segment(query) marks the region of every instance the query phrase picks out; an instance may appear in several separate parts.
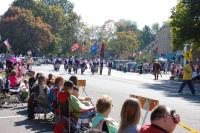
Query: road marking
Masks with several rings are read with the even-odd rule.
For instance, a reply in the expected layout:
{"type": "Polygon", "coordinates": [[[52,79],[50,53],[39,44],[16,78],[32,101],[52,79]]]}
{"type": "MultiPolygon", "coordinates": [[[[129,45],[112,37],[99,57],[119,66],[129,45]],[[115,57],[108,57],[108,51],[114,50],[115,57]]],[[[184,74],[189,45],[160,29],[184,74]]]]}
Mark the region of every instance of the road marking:
{"type": "Polygon", "coordinates": [[[11,116],[1,116],[0,119],[4,119],[15,118],[25,117],[26,116],[18,115],[15,115],[11,116]]]}

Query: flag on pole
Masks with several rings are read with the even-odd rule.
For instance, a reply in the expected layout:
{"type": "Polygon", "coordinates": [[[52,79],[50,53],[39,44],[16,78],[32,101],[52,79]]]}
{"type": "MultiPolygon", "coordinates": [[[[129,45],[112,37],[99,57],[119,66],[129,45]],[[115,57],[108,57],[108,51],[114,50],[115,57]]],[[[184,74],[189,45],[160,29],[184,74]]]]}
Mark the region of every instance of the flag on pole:
{"type": "Polygon", "coordinates": [[[104,57],[105,44],[103,42],[101,45],[100,52],[100,56],[103,57],[104,57]]]}
{"type": "Polygon", "coordinates": [[[86,53],[88,49],[87,48],[85,40],[83,44],[82,43],[81,51],[85,53],[85,51],[86,53]]]}
{"type": "Polygon", "coordinates": [[[79,44],[75,41],[72,46],[71,49],[72,53],[73,52],[79,49],[79,44]]]}
{"type": "Polygon", "coordinates": [[[9,42],[7,38],[4,42],[5,47],[8,49],[12,48],[11,47],[10,43],[9,42]]]}
{"type": "Polygon", "coordinates": [[[95,43],[91,46],[90,51],[92,54],[96,54],[99,48],[98,44],[96,43],[95,43]]]}

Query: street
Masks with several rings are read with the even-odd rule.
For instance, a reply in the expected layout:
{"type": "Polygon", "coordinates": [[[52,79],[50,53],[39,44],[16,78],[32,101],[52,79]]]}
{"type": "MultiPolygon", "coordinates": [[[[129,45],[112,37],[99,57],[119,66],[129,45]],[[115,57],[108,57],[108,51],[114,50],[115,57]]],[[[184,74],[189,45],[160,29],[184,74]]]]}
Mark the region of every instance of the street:
{"type": "MultiPolygon", "coordinates": [[[[176,93],[181,83],[177,81],[170,81],[169,78],[170,75],[164,75],[158,80],[153,80],[154,78],[152,74],[142,74],[142,75],[135,73],[125,73],[118,71],[112,70],[111,76],[107,76],[107,70],[104,66],[103,75],[96,74],[92,75],[88,69],[82,76],[80,73],[80,69],[77,75],[78,79],[86,79],[86,91],[93,99],[94,105],[97,99],[97,98],[104,94],[111,96],[113,101],[113,107],[111,115],[116,121],[120,122],[120,113],[121,107],[123,103],[129,96],[131,94],[142,96],[159,100],[159,104],[163,104],[170,107],[171,109],[175,109],[181,116],[181,122],[182,122],[192,128],[196,129],[200,131],[200,86],[195,84],[195,89],[197,90],[197,94],[193,96],[186,86],[182,95],[176,93]]],[[[26,104],[22,105],[24,106],[20,105],[15,109],[11,108],[0,108],[0,133],[11,133],[15,132],[22,133],[45,132],[53,131],[53,124],[40,121],[33,121],[27,120],[26,115],[26,104]]],[[[64,67],[62,65],[59,72],[55,72],[52,65],[43,65],[41,66],[34,66],[33,69],[34,71],[43,73],[47,76],[50,72],[51,73],[56,76],[63,76],[66,80],[71,76],[64,71],[64,67]]],[[[178,125],[174,133],[187,133],[188,131],[179,126],[178,125]]],[[[149,114],[146,122],[149,123],[149,114]]],[[[141,114],[144,115],[144,113],[141,114]]]]}

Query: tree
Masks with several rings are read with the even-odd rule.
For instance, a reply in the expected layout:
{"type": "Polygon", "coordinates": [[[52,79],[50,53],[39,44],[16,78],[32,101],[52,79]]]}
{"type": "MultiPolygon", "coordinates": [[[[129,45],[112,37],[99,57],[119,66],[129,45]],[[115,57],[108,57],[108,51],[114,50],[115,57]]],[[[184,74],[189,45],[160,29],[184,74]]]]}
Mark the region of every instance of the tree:
{"type": "Polygon", "coordinates": [[[108,45],[108,49],[112,57],[113,55],[114,57],[114,55],[118,57],[124,58],[128,58],[130,54],[131,54],[137,49],[138,45],[137,38],[135,33],[130,31],[131,32],[117,32],[116,34],[116,38],[112,39],[109,43],[108,45]]]}
{"type": "Polygon", "coordinates": [[[113,39],[114,36],[115,38],[115,33],[117,29],[117,28],[114,21],[113,20],[110,20],[106,21],[103,25],[102,27],[101,25],[100,32],[100,36],[98,40],[101,42],[102,42],[106,43],[112,39],[113,39]]]}
{"type": "Polygon", "coordinates": [[[77,40],[77,34],[79,33],[80,21],[80,16],[76,15],[78,14],[74,12],[69,13],[66,17],[66,26],[62,32],[61,31],[62,43],[62,47],[63,51],[62,51],[64,55],[67,52],[71,52],[71,46],[73,42],[77,40]]]}
{"type": "Polygon", "coordinates": [[[51,32],[51,26],[45,23],[43,23],[41,18],[39,17],[34,17],[31,11],[24,9],[23,9],[16,7],[11,7],[2,17],[0,21],[0,33],[2,37],[4,40],[8,38],[11,44],[14,51],[19,54],[19,53],[24,54],[29,50],[33,50],[38,48],[42,49],[47,46],[54,41],[54,36],[51,32]]]}
{"type": "Polygon", "coordinates": [[[152,29],[152,34],[156,35],[160,29],[159,23],[154,23],[152,26],[151,31],[152,29]]]}
{"type": "Polygon", "coordinates": [[[73,41],[77,40],[77,37],[76,37],[79,32],[80,20],[80,16],[79,16],[74,12],[73,11],[73,6],[70,1],[64,0],[15,0],[15,2],[11,5],[27,9],[31,11],[35,17],[39,17],[42,18],[43,22],[44,22],[48,24],[53,28],[51,30],[54,36],[55,36],[55,40],[49,46],[45,48],[45,52],[46,54],[50,53],[57,54],[62,52],[63,54],[70,53],[70,48],[73,42],[73,41]]]}
{"type": "Polygon", "coordinates": [[[140,49],[143,49],[144,48],[152,42],[155,38],[155,37],[152,33],[150,28],[148,28],[150,27],[145,25],[143,29],[140,34],[139,38],[140,42],[140,49]]]}
{"type": "Polygon", "coordinates": [[[185,43],[188,43],[193,44],[194,47],[200,47],[200,37],[199,39],[200,33],[200,3],[199,5],[200,1],[198,0],[179,0],[179,1],[175,8],[173,8],[171,17],[170,18],[170,24],[172,31],[172,37],[173,49],[175,50],[182,49],[185,43]]]}
{"type": "Polygon", "coordinates": [[[129,20],[120,19],[119,21],[115,23],[115,24],[117,28],[117,32],[122,32],[126,31],[126,32],[130,31],[137,32],[139,31],[137,26],[136,22],[129,20]]]}
{"type": "Polygon", "coordinates": [[[64,10],[65,14],[68,14],[73,11],[74,6],[70,1],[66,0],[42,0],[43,3],[48,6],[56,6],[60,7],[64,10]]]}

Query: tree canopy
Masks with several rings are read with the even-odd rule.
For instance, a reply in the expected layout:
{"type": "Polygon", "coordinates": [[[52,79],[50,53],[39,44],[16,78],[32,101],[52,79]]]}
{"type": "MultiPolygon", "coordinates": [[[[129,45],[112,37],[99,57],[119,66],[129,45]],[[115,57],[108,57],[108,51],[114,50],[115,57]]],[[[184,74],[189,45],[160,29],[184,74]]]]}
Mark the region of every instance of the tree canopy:
{"type": "Polygon", "coordinates": [[[24,54],[29,50],[40,48],[48,46],[48,44],[53,42],[54,40],[54,36],[51,32],[51,26],[45,23],[43,23],[41,18],[39,17],[34,17],[31,11],[24,9],[23,9],[16,7],[11,7],[2,17],[0,23],[0,33],[2,37],[4,40],[8,38],[10,43],[12,44],[12,48],[14,49],[16,53],[19,53],[24,54]]]}
{"type": "Polygon", "coordinates": [[[172,38],[173,46],[174,50],[181,49],[182,49],[185,43],[189,43],[194,45],[196,47],[200,47],[200,37],[199,39],[200,33],[200,1],[198,0],[180,0],[177,5],[172,11],[172,14],[170,18],[170,24],[172,31],[172,38]]]}

